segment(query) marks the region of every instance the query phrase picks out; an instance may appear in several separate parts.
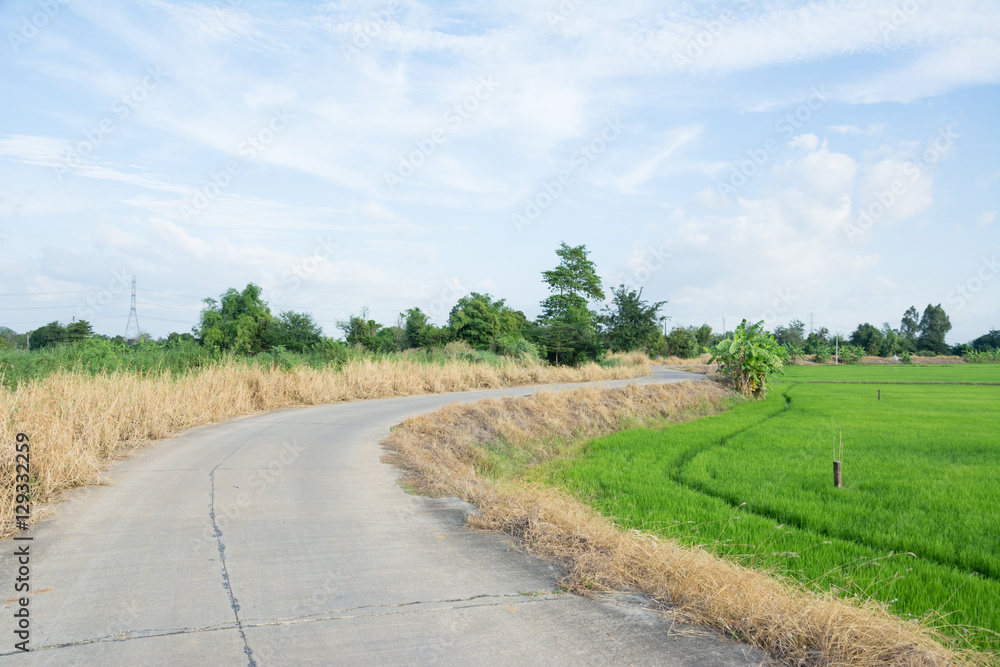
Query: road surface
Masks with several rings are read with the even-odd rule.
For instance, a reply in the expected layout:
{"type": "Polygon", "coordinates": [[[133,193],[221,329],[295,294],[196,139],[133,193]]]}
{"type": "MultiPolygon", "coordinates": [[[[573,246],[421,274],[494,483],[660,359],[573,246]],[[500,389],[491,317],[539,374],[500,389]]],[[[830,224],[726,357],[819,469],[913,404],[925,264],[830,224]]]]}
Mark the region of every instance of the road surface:
{"type": "MultiPolygon", "coordinates": [[[[428,664],[470,665],[599,664],[717,665],[758,664],[767,656],[713,633],[681,626],[649,610],[641,596],[619,595],[596,601],[556,591],[559,567],[524,554],[504,536],[468,530],[462,523],[471,507],[456,499],[433,499],[405,494],[395,483],[400,472],[381,462],[380,442],[394,423],[452,402],[532,393],[536,388],[507,389],[353,402],[277,411],[195,428],[150,447],[111,469],[112,485],[73,490],[50,518],[29,530],[32,541],[3,540],[0,581],[5,588],[0,661],[14,665],[383,665],[428,664]],[[30,552],[30,653],[16,651],[15,551],[28,545],[30,552]]],[[[690,379],[691,375],[657,367],[651,381],[690,379]]]]}

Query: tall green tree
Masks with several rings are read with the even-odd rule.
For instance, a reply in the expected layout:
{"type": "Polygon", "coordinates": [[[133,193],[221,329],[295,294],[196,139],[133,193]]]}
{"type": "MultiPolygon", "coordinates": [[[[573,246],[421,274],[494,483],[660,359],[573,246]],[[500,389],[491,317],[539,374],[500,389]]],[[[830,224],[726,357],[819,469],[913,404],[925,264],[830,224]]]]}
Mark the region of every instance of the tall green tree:
{"type": "Polygon", "coordinates": [[[260,298],[262,291],[256,284],[249,283],[242,292],[230,287],[218,300],[209,297],[204,300],[205,307],[202,311],[199,325],[194,328],[193,332],[204,346],[214,351],[230,351],[238,354],[253,355],[267,348],[265,333],[273,318],[267,303],[260,298]]]}
{"type": "Polygon", "coordinates": [[[907,309],[902,318],[899,333],[900,337],[907,343],[909,343],[910,349],[915,351],[917,339],[920,331],[920,312],[913,306],[907,309]]]}
{"type": "Polygon", "coordinates": [[[598,322],[605,327],[605,337],[611,349],[615,351],[631,351],[645,348],[654,342],[659,334],[659,311],[667,302],[666,300],[650,304],[642,300],[642,287],[637,291],[628,288],[623,284],[616,288],[612,288],[612,304],[605,307],[603,315],[598,316],[598,322]]]}
{"type": "Polygon", "coordinates": [[[932,352],[936,354],[947,354],[950,348],[945,341],[946,333],[952,329],[950,320],[940,304],[935,306],[928,304],[924,311],[919,324],[919,335],[917,341],[918,349],[932,352]]]}
{"type": "Polygon", "coordinates": [[[597,275],[594,263],[588,258],[589,252],[584,245],[572,247],[562,242],[556,252],[561,261],[556,268],[542,273],[543,279],[552,294],[542,302],[542,314],[539,320],[546,322],[564,318],[572,311],[586,310],[589,299],[603,301],[605,296],[600,279],[597,275]]]}
{"type": "Polygon", "coordinates": [[[538,319],[538,327],[533,330],[541,352],[553,363],[576,364],[601,357],[604,350],[597,333],[596,314],[588,308],[589,300],[605,300],[605,295],[594,264],[588,257],[589,253],[585,245],[572,247],[563,242],[555,252],[561,261],[556,268],[541,273],[551,294],[541,302],[542,313],[538,319]]]}

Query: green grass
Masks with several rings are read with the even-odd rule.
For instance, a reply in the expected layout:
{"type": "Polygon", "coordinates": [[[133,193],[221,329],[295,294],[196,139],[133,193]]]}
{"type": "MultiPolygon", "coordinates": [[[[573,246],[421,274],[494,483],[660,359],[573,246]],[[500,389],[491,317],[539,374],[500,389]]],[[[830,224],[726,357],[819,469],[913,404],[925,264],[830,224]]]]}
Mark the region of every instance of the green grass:
{"type": "Polygon", "coordinates": [[[929,382],[1000,383],[1000,368],[990,364],[941,364],[939,365],[861,365],[821,366],[788,366],[784,367],[785,375],[779,375],[775,378],[778,383],[795,382],[884,382],[888,383],[903,382],[929,382]]]}
{"type": "MultiPolygon", "coordinates": [[[[944,614],[954,633],[969,625],[1000,633],[1000,386],[885,384],[878,402],[875,385],[811,383],[820,380],[899,382],[1000,382],[1000,367],[959,365],[943,367],[791,367],[765,401],[738,406],[726,413],[657,430],[636,429],[593,440],[573,459],[552,461],[528,474],[562,486],[628,527],[651,530],[702,545],[751,565],[769,567],[814,588],[883,601],[901,615],[944,614]],[[844,431],[843,489],[832,485],[833,438],[844,431]]],[[[981,647],[997,645],[997,636],[976,632],[971,641],[981,647]]]]}

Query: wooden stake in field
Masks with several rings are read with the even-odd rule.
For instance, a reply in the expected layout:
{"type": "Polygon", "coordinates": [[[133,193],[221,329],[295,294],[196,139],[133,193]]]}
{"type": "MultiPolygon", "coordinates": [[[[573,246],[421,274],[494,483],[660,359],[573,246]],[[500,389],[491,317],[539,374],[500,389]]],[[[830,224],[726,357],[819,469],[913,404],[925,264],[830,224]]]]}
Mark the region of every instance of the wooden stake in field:
{"type": "Polygon", "coordinates": [[[837,445],[836,436],[834,439],[834,459],[833,464],[834,482],[834,486],[838,488],[842,487],[842,458],[843,454],[842,431],[840,433],[840,460],[837,456],[837,445]]]}

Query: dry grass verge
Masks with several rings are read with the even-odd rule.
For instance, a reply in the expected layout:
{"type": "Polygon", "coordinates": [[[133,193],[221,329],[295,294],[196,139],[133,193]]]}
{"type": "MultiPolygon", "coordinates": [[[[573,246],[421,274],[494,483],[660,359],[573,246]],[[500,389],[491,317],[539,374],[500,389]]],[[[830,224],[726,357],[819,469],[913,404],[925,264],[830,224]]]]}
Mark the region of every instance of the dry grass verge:
{"type": "Polygon", "coordinates": [[[23,431],[30,437],[33,517],[38,518],[39,505],[66,488],[101,482],[101,473],[110,461],[119,459],[148,441],[168,437],[185,428],[269,410],[341,401],[494,388],[522,385],[631,378],[650,374],[647,365],[622,363],[606,368],[594,364],[571,368],[512,361],[494,365],[455,361],[442,364],[428,364],[401,358],[352,362],[338,371],[299,367],[291,371],[232,363],[181,376],[118,373],[97,375],[62,371],[0,392],[0,536],[13,533],[15,434],[23,431]]]}
{"type": "Polygon", "coordinates": [[[700,366],[707,365],[712,355],[709,353],[702,353],[696,357],[686,359],[675,356],[659,357],[648,362],[654,365],[675,366],[700,366]]]}
{"type": "Polygon", "coordinates": [[[791,583],[675,541],[615,527],[613,522],[561,491],[528,482],[492,481],[481,473],[490,447],[517,445],[533,461],[543,461],[571,446],[573,440],[605,434],[642,422],[683,419],[720,410],[734,399],[714,382],[607,389],[586,388],[557,394],[544,392],[525,398],[491,399],[468,405],[453,405],[397,425],[385,443],[392,453],[387,457],[411,471],[406,481],[427,491],[454,494],[479,507],[469,520],[470,526],[512,534],[538,554],[564,561],[569,567],[566,584],[577,592],[635,589],[675,607],[689,620],[739,636],[778,658],[797,665],[912,665],[989,664],[986,656],[949,649],[934,629],[901,619],[876,604],[819,595],[791,583]]]}

